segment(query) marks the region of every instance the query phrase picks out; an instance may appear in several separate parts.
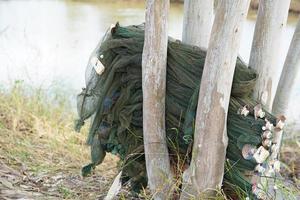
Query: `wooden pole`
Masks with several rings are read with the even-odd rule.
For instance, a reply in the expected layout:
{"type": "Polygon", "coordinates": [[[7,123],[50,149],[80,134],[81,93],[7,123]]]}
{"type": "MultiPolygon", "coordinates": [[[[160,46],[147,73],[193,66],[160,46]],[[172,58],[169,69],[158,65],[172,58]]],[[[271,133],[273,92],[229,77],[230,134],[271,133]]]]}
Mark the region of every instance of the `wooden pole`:
{"type": "Polygon", "coordinates": [[[183,27],[182,42],[191,45],[193,45],[201,47],[207,49],[208,44],[210,36],[210,34],[213,22],[213,16],[214,0],[185,0],[184,3],[184,8],[183,27]]]}
{"type": "Polygon", "coordinates": [[[170,191],[172,175],[170,169],[170,164],[166,140],[165,125],[165,102],[166,80],[167,47],[168,41],[168,22],[169,0],[147,0],[145,28],[145,38],[142,61],[143,113],[143,130],[146,165],[149,186],[154,198],[158,200],[168,198],[170,191]]]}
{"type": "Polygon", "coordinates": [[[295,84],[295,80],[300,68],[300,18],[293,36],[284,65],[281,75],[279,83],[277,89],[272,110],[274,114],[286,114],[287,108],[288,110],[289,101],[291,96],[293,85],[295,84]]]}
{"type": "Polygon", "coordinates": [[[181,199],[207,199],[215,194],[216,189],[220,189],[222,183],[224,171],[224,166],[226,151],[228,141],[226,129],[227,113],[229,102],[234,71],[240,42],[242,27],[247,15],[250,1],[240,0],[222,0],[218,5],[208,49],[201,83],[196,120],[193,149],[193,153],[191,163],[189,167],[183,175],[183,191],[181,195],[181,199]]]}
{"type": "MultiPolygon", "coordinates": [[[[286,25],[289,10],[290,0],[261,0],[259,4],[258,14],[255,29],[249,63],[250,67],[256,70],[259,76],[254,89],[253,95],[255,99],[262,103],[267,110],[271,112],[274,96],[279,78],[279,60],[282,36],[286,25]]],[[[262,198],[265,199],[272,195],[272,199],[277,199],[280,195],[274,190],[275,180],[263,176],[255,180],[255,185],[259,185],[261,186],[260,190],[264,190],[265,192],[261,192],[262,198]]],[[[279,146],[282,138],[282,130],[276,132],[275,131],[273,141],[278,144],[279,146]]],[[[279,150],[278,146],[277,146],[272,157],[277,160],[279,150]]],[[[272,176],[274,175],[267,169],[265,174],[271,174],[267,176],[272,176]]],[[[268,165],[274,160],[270,158],[267,162],[268,165]]]]}
{"type": "Polygon", "coordinates": [[[279,68],[278,62],[279,54],[281,46],[281,40],[282,34],[285,28],[287,20],[290,0],[261,0],[259,6],[258,13],[252,46],[249,63],[249,66],[257,71],[259,75],[253,94],[254,98],[261,102],[267,110],[271,111],[274,96],[276,88],[278,82],[279,68]]]}

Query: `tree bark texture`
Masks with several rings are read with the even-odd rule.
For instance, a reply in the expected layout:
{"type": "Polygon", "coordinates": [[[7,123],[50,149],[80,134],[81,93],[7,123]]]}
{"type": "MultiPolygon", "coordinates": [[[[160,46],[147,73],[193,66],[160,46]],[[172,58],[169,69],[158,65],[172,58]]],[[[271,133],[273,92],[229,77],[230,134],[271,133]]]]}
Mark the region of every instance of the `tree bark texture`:
{"type": "Polygon", "coordinates": [[[146,165],[149,186],[154,196],[154,199],[160,200],[167,199],[170,191],[172,177],[170,169],[170,164],[167,145],[166,143],[165,122],[165,102],[166,80],[167,45],[168,43],[168,22],[169,0],[147,0],[145,28],[145,38],[142,61],[143,112],[143,130],[146,165]]]}
{"type": "Polygon", "coordinates": [[[260,0],[257,18],[250,57],[249,64],[250,67],[256,70],[259,75],[253,94],[254,98],[261,102],[265,107],[266,109],[270,111],[272,107],[273,100],[278,82],[279,76],[279,59],[279,55],[281,44],[282,34],[286,26],[290,1],[291,0],[260,0]]]}
{"type": "Polygon", "coordinates": [[[226,128],[227,114],[234,71],[240,43],[242,27],[247,15],[250,1],[240,0],[222,0],[218,5],[208,49],[200,88],[196,120],[191,164],[183,176],[183,191],[181,195],[181,199],[206,199],[210,196],[214,196],[217,189],[220,189],[222,183],[224,171],[224,166],[226,151],[228,141],[226,128]]]}
{"type": "Polygon", "coordinates": [[[286,114],[286,112],[288,108],[289,102],[294,84],[298,73],[300,68],[300,18],[293,36],[284,65],[281,75],[279,83],[277,89],[272,110],[274,114],[286,114]]]}
{"type": "Polygon", "coordinates": [[[213,22],[213,15],[214,1],[212,0],[185,0],[184,3],[184,8],[183,27],[182,42],[190,45],[194,45],[206,49],[208,46],[211,30],[213,22]]]}

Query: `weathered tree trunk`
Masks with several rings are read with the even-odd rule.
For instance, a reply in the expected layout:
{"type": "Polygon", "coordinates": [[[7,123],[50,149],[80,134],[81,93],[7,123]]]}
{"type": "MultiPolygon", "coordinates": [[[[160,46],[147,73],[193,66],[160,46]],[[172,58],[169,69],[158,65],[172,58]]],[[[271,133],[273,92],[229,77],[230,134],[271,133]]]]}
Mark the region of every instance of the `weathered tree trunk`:
{"type": "Polygon", "coordinates": [[[234,70],[240,42],[242,27],[247,15],[250,1],[240,0],[222,0],[218,5],[208,49],[201,83],[196,120],[192,160],[190,166],[183,176],[183,191],[181,195],[181,199],[200,198],[207,199],[207,196],[211,196],[215,195],[215,190],[220,188],[223,180],[224,166],[227,143],[226,123],[227,119],[227,114],[234,70]]]}
{"type": "MultiPolygon", "coordinates": [[[[259,75],[253,94],[254,98],[263,104],[267,110],[271,111],[274,97],[278,81],[280,70],[277,70],[282,66],[278,66],[283,32],[285,28],[287,20],[290,0],[261,0],[259,6],[258,13],[250,57],[249,66],[256,70],[259,75]]],[[[275,180],[262,176],[256,182],[256,184],[260,184],[266,192],[265,196],[273,196],[274,199],[280,199],[280,191],[277,192],[274,190],[275,180]]],[[[274,140],[279,146],[282,138],[282,130],[274,132],[273,142],[274,140]]],[[[272,157],[276,158],[278,157],[277,152],[272,157]]],[[[270,159],[266,162],[268,164],[273,161],[270,159]]],[[[268,169],[265,173],[269,173],[268,169]]]]}
{"type": "Polygon", "coordinates": [[[293,86],[295,82],[296,77],[300,68],[300,19],[299,19],[295,32],[292,39],[286,59],[284,65],[281,75],[279,83],[277,89],[272,110],[275,114],[286,114],[286,113],[291,95],[293,86]]]}
{"type": "Polygon", "coordinates": [[[154,195],[154,199],[167,199],[168,195],[169,195],[172,176],[170,169],[170,164],[167,145],[166,143],[165,122],[165,101],[166,79],[167,46],[168,40],[168,28],[167,24],[169,7],[169,0],[159,1],[161,0],[147,0],[145,28],[145,39],[142,59],[143,103],[143,130],[146,165],[149,186],[154,195]]]}
{"type": "Polygon", "coordinates": [[[213,20],[213,14],[214,0],[185,0],[184,4],[184,8],[183,27],[182,42],[188,44],[198,46],[203,48],[207,48],[210,36],[213,20]]]}
{"type": "Polygon", "coordinates": [[[250,57],[249,66],[257,71],[259,75],[253,94],[255,99],[259,100],[269,111],[271,110],[274,96],[276,88],[278,82],[279,68],[278,62],[279,54],[281,46],[281,40],[282,34],[286,25],[288,14],[290,0],[261,0],[259,6],[257,19],[255,29],[251,52],[250,57]]]}
{"type": "MultiPolygon", "coordinates": [[[[300,19],[299,19],[293,38],[291,42],[287,56],[284,65],[279,82],[274,100],[273,107],[272,109],[273,113],[279,116],[285,114],[286,114],[294,83],[300,67],[300,19]]],[[[278,148],[279,149],[282,141],[283,136],[283,132],[284,131],[280,130],[275,132],[274,136],[275,142],[279,145],[278,148]]],[[[276,199],[283,199],[284,195],[279,192],[277,192],[270,190],[275,195],[276,199]]],[[[267,185],[271,185],[271,184],[275,185],[272,180],[267,180],[267,185]]],[[[277,159],[279,156],[279,150],[278,150],[277,159]]]]}

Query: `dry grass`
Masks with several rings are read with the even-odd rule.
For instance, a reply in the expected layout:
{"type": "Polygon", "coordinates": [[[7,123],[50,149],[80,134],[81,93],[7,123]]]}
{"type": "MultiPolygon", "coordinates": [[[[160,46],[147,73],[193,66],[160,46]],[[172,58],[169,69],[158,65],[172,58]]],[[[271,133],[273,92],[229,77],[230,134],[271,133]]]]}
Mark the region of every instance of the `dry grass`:
{"type": "MultiPolygon", "coordinates": [[[[87,132],[87,125],[80,134],[73,131],[73,121],[76,116],[66,98],[64,92],[56,92],[54,96],[49,97],[44,90],[33,89],[26,87],[20,82],[16,82],[12,87],[6,90],[0,88],[0,199],[28,198],[35,199],[103,199],[114,177],[117,173],[117,158],[111,155],[107,155],[105,161],[100,165],[92,176],[83,179],[80,175],[81,167],[90,162],[90,149],[85,145],[85,141],[87,132]]],[[[291,187],[286,188],[286,181],[278,183],[283,187],[283,191],[289,195],[290,199],[296,199],[299,194],[299,188],[294,186],[300,185],[299,179],[300,173],[300,145],[296,138],[300,134],[296,134],[283,145],[281,157],[285,163],[283,169],[283,175],[286,179],[291,187]]],[[[125,187],[120,194],[119,199],[133,199],[125,187]]],[[[152,199],[147,189],[141,194],[140,198],[145,199],[152,199]]],[[[224,195],[220,192],[217,199],[225,199],[224,195]]],[[[173,187],[179,190],[178,184],[173,187]]]]}
{"type": "Polygon", "coordinates": [[[94,199],[105,194],[112,179],[116,172],[117,159],[109,154],[103,164],[97,168],[96,173],[90,177],[83,179],[80,175],[80,170],[82,166],[90,162],[90,153],[89,148],[85,145],[86,129],[79,133],[73,131],[74,114],[71,110],[67,100],[59,95],[49,99],[43,90],[39,90],[27,88],[20,82],[16,82],[13,87],[5,91],[0,92],[0,176],[0,197],[4,197],[11,198],[19,196],[34,196],[34,199],[48,199],[52,197],[55,199],[83,199],[81,198],[94,199]]]}
{"type": "Polygon", "coordinates": [[[299,140],[295,140],[293,141],[286,141],[283,146],[281,152],[281,159],[283,162],[282,174],[287,180],[291,180],[292,181],[297,185],[299,190],[300,190],[300,142],[299,140]]]}

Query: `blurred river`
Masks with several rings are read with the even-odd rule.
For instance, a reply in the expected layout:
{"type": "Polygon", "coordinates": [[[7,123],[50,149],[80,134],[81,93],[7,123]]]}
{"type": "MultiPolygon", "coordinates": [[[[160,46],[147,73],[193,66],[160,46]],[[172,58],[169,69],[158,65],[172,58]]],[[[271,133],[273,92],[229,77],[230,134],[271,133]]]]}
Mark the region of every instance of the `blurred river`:
{"type": "MultiPolygon", "coordinates": [[[[144,22],[145,5],[143,0],[80,1],[58,0],[36,1],[0,1],[0,85],[4,86],[11,83],[15,80],[24,80],[25,82],[38,87],[50,87],[54,85],[68,88],[75,93],[78,93],[84,85],[84,76],[85,68],[90,54],[109,26],[119,21],[121,25],[139,24],[144,22]]],[[[171,4],[171,8],[169,18],[169,35],[180,40],[182,30],[183,4],[171,4]]],[[[240,49],[240,54],[245,61],[248,61],[251,47],[251,42],[254,30],[255,21],[251,15],[245,24],[242,39],[242,43],[240,49]]],[[[300,119],[300,73],[293,91],[293,97],[290,104],[289,119],[300,119]]],[[[278,49],[281,53],[280,67],[283,64],[286,53],[294,31],[295,20],[289,20],[284,39],[283,47],[278,49]]]]}

